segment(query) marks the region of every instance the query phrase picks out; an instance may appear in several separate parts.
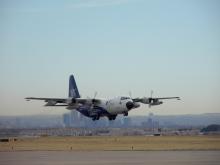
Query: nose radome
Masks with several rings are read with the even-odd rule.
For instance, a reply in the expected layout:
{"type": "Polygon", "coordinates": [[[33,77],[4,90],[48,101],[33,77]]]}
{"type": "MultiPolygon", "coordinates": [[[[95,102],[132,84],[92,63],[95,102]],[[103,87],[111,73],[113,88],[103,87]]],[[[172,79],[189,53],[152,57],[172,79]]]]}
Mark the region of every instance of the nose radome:
{"type": "Polygon", "coordinates": [[[134,103],[130,101],[126,103],[126,106],[128,110],[130,110],[134,107],[134,103]]]}

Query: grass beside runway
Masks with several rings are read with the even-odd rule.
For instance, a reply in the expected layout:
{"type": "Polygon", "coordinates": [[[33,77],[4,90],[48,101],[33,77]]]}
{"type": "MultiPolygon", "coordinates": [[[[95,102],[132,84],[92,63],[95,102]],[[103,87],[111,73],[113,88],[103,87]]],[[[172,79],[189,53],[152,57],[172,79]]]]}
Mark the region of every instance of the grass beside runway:
{"type": "Polygon", "coordinates": [[[100,151],[104,150],[109,151],[129,151],[133,150],[138,151],[144,150],[148,151],[153,150],[210,150],[220,150],[220,136],[160,136],[158,137],[150,136],[93,136],[89,136],[85,137],[51,137],[29,138],[21,138],[16,141],[0,142],[0,151],[69,151],[100,151]]]}

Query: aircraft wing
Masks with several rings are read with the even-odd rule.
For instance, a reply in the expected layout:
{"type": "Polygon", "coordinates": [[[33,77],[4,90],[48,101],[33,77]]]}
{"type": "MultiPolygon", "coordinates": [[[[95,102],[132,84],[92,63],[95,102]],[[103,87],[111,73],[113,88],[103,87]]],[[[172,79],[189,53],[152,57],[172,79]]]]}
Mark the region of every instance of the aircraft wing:
{"type": "Polygon", "coordinates": [[[159,100],[168,99],[175,99],[180,100],[180,97],[162,97],[160,98],[151,98],[154,100],[155,99],[159,100]]]}
{"type": "Polygon", "coordinates": [[[33,100],[44,100],[45,102],[50,101],[56,101],[61,103],[65,103],[65,100],[67,99],[59,98],[43,98],[31,97],[28,97],[24,98],[28,101],[33,100]]]}
{"type": "Polygon", "coordinates": [[[66,106],[67,102],[67,99],[61,98],[42,98],[32,97],[29,97],[25,98],[27,101],[34,100],[45,100],[43,101],[47,102],[45,106],[59,106],[57,105],[58,103],[60,107],[62,105],[65,106],[66,106]]]}
{"type": "Polygon", "coordinates": [[[153,104],[159,103],[159,100],[170,99],[175,99],[180,100],[180,97],[157,97],[159,98],[153,97],[145,97],[141,98],[137,98],[131,99],[135,102],[139,102],[145,104],[150,104],[155,103],[153,104]]]}
{"type": "Polygon", "coordinates": [[[25,98],[27,101],[34,100],[43,100],[48,103],[44,106],[62,106],[75,105],[79,104],[86,105],[90,105],[95,104],[100,102],[100,100],[99,99],[95,99],[87,98],[88,99],[80,98],[44,98],[32,97],[29,97],[25,98]]]}

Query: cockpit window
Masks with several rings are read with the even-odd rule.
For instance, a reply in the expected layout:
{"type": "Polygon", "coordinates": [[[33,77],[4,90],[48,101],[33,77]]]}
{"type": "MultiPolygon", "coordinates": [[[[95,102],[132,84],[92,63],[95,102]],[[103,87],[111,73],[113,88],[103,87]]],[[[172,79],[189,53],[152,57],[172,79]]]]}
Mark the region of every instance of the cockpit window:
{"type": "Polygon", "coordinates": [[[121,97],[121,100],[125,100],[130,99],[129,97],[121,97]]]}

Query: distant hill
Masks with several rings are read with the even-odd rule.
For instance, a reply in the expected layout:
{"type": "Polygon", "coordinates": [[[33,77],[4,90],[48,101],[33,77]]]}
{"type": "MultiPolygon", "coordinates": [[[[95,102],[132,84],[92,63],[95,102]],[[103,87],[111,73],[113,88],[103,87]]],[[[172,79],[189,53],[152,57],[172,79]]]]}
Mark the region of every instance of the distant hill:
{"type": "Polygon", "coordinates": [[[150,117],[154,121],[158,121],[160,126],[167,127],[172,127],[185,126],[189,127],[190,126],[199,126],[203,127],[212,124],[220,124],[220,113],[208,113],[204,114],[196,114],[178,115],[161,115],[143,116],[138,116],[132,117],[132,121],[137,125],[138,125],[142,122],[143,122],[147,121],[150,117]]]}
{"type": "Polygon", "coordinates": [[[0,116],[0,128],[43,128],[61,127],[63,122],[62,121],[62,116],[58,115],[33,115],[31,116],[0,116]]]}
{"type": "MultiPolygon", "coordinates": [[[[144,123],[142,122],[146,122],[151,118],[153,122],[154,121],[158,122],[160,127],[176,128],[181,127],[205,127],[212,124],[216,124],[220,125],[220,113],[208,113],[204,114],[196,114],[190,115],[192,114],[184,115],[155,115],[151,114],[150,116],[128,116],[131,120],[131,124],[129,126],[140,126],[144,123]]],[[[34,115],[32,116],[0,116],[0,128],[49,128],[62,127],[64,126],[63,121],[63,116],[61,115],[34,115]]],[[[120,127],[123,122],[124,118],[123,116],[118,116],[115,122],[114,127],[120,127]]],[[[102,125],[101,121],[100,120],[100,125],[102,125]]],[[[90,121],[88,124],[92,125],[91,124],[90,121]]],[[[110,128],[113,125],[109,125],[110,128]]],[[[107,118],[106,121],[108,122],[107,118]]],[[[84,126],[87,127],[87,125],[84,126]]]]}

